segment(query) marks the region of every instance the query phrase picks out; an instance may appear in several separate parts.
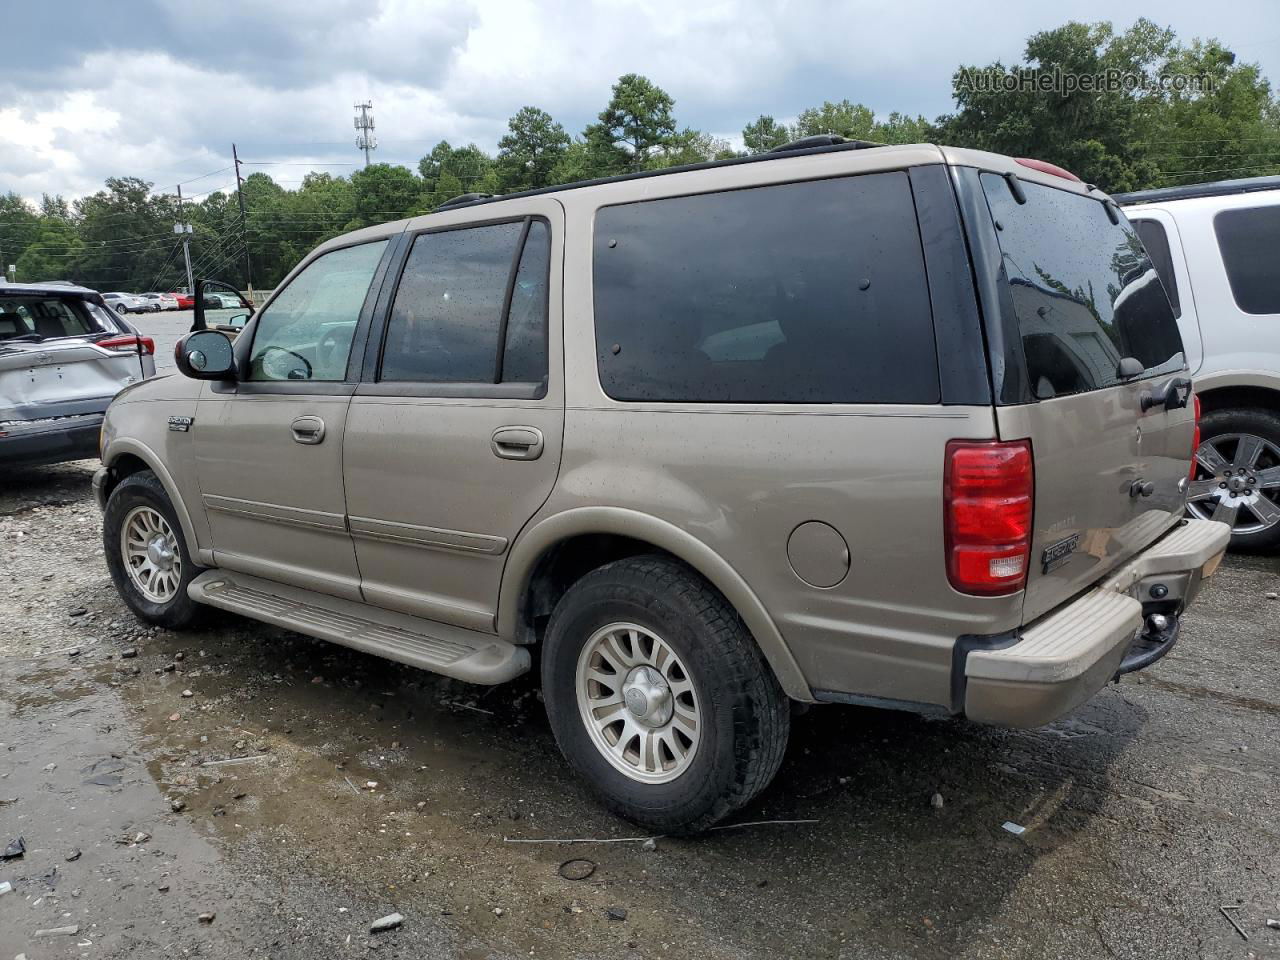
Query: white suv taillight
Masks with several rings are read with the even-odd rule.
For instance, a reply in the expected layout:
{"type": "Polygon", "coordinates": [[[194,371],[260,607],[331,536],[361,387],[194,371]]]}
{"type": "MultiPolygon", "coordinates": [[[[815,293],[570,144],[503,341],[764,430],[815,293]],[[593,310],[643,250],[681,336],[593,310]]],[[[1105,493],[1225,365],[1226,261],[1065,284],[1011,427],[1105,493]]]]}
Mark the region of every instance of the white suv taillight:
{"type": "Polygon", "coordinates": [[[1034,475],[1030,441],[953,441],[947,443],[944,483],[945,544],[948,576],[951,586],[963,593],[988,596],[1008,595],[1024,588],[1028,571],[1034,496],[1034,475]]]}
{"type": "Polygon", "coordinates": [[[145,355],[154,355],[155,345],[153,338],[129,335],[123,335],[98,341],[97,346],[117,352],[139,352],[145,355]]]}

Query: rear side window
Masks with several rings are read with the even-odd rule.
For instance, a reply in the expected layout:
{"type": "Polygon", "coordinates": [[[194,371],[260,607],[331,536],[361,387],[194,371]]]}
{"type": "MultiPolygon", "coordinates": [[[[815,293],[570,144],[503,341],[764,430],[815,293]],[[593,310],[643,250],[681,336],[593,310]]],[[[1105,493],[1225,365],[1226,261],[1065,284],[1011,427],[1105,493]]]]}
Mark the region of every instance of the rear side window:
{"type": "Polygon", "coordinates": [[[1137,219],[1130,222],[1138,234],[1149,257],[1165,289],[1175,318],[1181,316],[1179,291],[1177,286],[1168,236],[1164,225],[1156,221],[1147,219],[1137,219]]]}
{"type": "Polygon", "coordinates": [[[1280,314],[1280,272],[1277,268],[1277,252],[1280,248],[1280,205],[1256,208],[1222,211],[1214,217],[1215,231],[1232,293],[1240,310],[1252,314],[1280,314]]]}
{"type": "Polygon", "coordinates": [[[81,337],[111,331],[111,327],[91,319],[84,311],[81,303],[53,297],[26,296],[0,299],[0,340],[21,337],[30,341],[71,337],[81,337]]]}
{"type": "Polygon", "coordinates": [[[1137,359],[1148,377],[1180,370],[1184,365],[1181,340],[1168,296],[1137,234],[1123,218],[1113,225],[1102,202],[1075,193],[1024,181],[1026,204],[1016,204],[1003,177],[984,173],[980,179],[996,225],[1002,257],[1034,395],[1040,400],[1117,385],[1120,360],[1127,357],[1137,359]]]}
{"type": "Polygon", "coordinates": [[[404,268],[389,318],[379,379],[383,381],[452,383],[539,382],[547,375],[546,339],[549,254],[549,231],[544,221],[530,220],[527,229],[524,221],[455,229],[423,234],[415,239],[404,268]],[[499,343],[504,361],[499,367],[499,343]]]}
{"type": "Polygon", "coordinates": [[[936,350],[919,234],[907,174],[893,172],[648,201],[604,208],[596,216],[594,262],[596,344],[601,387],[618,400],[765,403],[937,403],[940,397],[936,350]]]}

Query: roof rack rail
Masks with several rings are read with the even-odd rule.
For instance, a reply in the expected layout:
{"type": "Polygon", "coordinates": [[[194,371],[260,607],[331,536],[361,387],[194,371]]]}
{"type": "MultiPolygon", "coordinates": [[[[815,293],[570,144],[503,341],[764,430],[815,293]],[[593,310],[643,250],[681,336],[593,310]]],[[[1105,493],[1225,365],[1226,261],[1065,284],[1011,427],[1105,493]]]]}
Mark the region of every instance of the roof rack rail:
{"type": "Polygon", "coordinates": [[[472,192],[466,193],[450,199],[438,205],[435,209],[437,211],[451,208],[493,198],[496,195],[487,193],[472,192]]]}
{"type": "Polygon", "coordinates": [[[852,139],[833,134],[819,134],[801,138],[772,148],[767,152],[772,154],[790,152],[837,145],[848,145],[855,149],[870,148],[884,146],[884,144],[871,141],[852,139]]]}

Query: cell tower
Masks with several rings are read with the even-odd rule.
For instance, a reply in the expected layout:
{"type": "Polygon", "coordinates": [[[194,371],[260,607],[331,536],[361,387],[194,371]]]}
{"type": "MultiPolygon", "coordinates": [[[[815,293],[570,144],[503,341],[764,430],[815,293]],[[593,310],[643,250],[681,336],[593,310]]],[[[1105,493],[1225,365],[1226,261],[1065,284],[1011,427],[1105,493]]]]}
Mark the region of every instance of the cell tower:
{"type": "Polygon", "coordinates": [[[370,161],[370,151],[377,148],[377,140],[372,132],[375,126],[374,119],[371,113],[373,103],[369,101],[354,105],[354,109],[358,111],[358,115],[354,117],[354,127],[359,133],[356,139],[357,148],[363,150],[365,155],[365,166],[367,167],[370,161]]]}

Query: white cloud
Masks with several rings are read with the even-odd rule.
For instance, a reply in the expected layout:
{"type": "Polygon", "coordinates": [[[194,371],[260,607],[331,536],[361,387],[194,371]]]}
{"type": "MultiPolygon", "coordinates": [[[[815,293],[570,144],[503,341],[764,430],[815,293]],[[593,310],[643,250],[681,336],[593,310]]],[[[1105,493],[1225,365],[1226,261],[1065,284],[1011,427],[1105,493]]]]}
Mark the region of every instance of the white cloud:
{"type": "MultiPolygon", "coordinates": [[[[5,15],[8,56],[0,71],[0,190],[77,196],[97,190],[106,176],[139,175],[164,187],[227,165],[233,140],[245,159],[357,164],[351,104],[367,98],[374,100],[380,160],[412,164],[440,138],[494,149],[509,116],[526,103],[543,107],[575,133],[603,107],[611,84],[624,72],[642,72],[673,95],[680,124],[732,134],[762,112],[785,118],[829,98],[861,100],[883,115],[893,110],[934,116],[950,108],[949,79],[958,64],[1018,60],[1028,35],[1070,19],[1130,21],[1107,0],[1067,0],[1053,8],[1014,6],[994,18],[939,0],[906,5],[858,0],[795,0],[783,5],[724,0],[370,0],[224,0],[194,6],[187,0],[142,0],[128,21],[107,14],[97,0],[81,0],[84,30],[58,31],[50,23],[78,21],[74,7],[25,4],[5,15]],[[39,49],[44,69],[21,64],[24,52],[39,49]]],[[[1229,24],[1197,0],[1166,0],[1155,14],[1185,38],[1214,35],[1267,66],[1280,67],[1280,48],[1252,43],[1259,24],[1280,26],[1273,0],[1241,0],[1229,24]]],[[[302,179],[306,166],[262,167],[289,187],[302,179]]],[[[191,183],[188,192],[198,193],[230,183],[229,173],[191,183]]]]}

